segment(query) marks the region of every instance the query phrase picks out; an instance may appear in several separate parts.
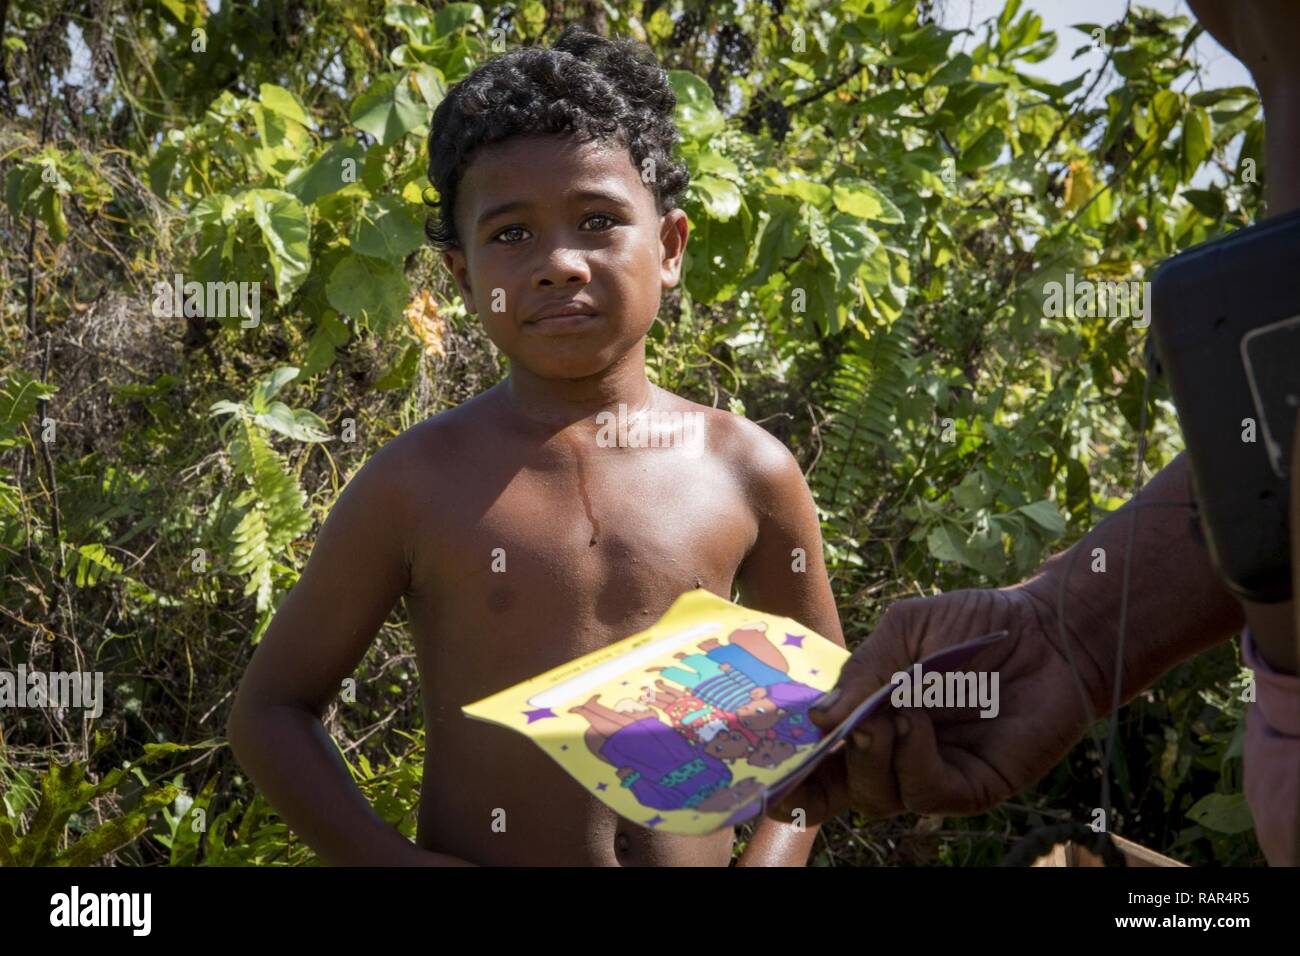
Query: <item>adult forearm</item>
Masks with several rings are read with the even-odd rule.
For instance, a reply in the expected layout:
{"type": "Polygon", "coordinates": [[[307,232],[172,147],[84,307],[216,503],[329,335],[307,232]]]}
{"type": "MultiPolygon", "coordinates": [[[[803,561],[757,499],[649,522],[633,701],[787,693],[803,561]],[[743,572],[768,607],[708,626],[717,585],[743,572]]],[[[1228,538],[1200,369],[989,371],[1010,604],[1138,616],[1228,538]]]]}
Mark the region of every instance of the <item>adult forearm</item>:
{"type": "MultiPolygon", "coordinates": [[[[1091,693],[1098,715],[1111,710],[1124,589],[1125,555],[1132,520],[1137,519],[1127,591],[1126,633],[1120,701],[1125,702],[1177,663],[1230,637],[1244,622],[1242,609],[1219,579],[1205,547],[1194,540],[1189,530],[1190,502],[1188,463],[1184,452],[1147,483],[1136,502],[1132,500],[1070,548],[1046,562],[1032,578],[1017,587],[1031,594],[1048,620],[1056,621],[1060,584],[1065,581],[1064,620],[1082,676],[1091,693]]],[[[1059,631],[1049,628],[1053,641],[1059,631]]]]}
{"type": "Polygon", "coordinates": [[[454,857],[431,853],[410,842],[376,813],[352,779],[351,774],[319,719],[307,710],[287,705],[275,705],[235,710],[227,730],[237,761],[282,818],[328,865],[469,865],[454,857]]]}

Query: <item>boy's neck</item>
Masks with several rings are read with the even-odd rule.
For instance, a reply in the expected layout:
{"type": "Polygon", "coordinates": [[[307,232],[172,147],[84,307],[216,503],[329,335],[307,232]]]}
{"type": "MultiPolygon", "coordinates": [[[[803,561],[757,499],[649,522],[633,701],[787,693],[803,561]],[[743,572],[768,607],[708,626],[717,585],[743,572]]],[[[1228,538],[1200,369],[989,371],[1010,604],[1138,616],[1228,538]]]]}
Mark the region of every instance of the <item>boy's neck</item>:
{"type": "Polygon", "coordinates": [[[503,384],[506,401],[513,413],[529,422],[560,430],[584,421],[593,433],[600,426],[595,417],[602,411],[618,412],[619,405],[625,405],[629,416],[654,404],[654,390],[645,373],[643,346],[632,349],[598,374],[578,379],[544,379],[513,363],[510,374],[503,384]]]}

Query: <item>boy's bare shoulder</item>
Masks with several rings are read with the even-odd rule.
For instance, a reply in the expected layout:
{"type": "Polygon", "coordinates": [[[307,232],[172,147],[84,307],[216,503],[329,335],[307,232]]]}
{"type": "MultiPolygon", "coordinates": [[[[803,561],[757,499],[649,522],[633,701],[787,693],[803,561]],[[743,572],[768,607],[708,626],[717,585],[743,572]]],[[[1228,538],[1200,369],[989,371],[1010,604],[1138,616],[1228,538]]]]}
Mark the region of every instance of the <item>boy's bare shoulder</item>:
{"type": "Polygon", "coordinates": [[[494,388],[480,393],[464,403],[430,416],[386,442],[372,460],[372,464],[394,480],[417,479],[424,487],[442,477],[454,478],[453,464],[464,459],[463,452],[476,445],[481,447],[484,433],[493,427],[494,388]]]}
{"type": "Polygon", "coordinates": [[[484,444],[482,436],[492,428],[486,391],[463,404],[428,417],[385,442],[350,480],[341,501],[347,499],[363,525],[372,522],[401,539],[409,561],[412,548],[413,530],[461,497],[466,486],[463,472],[477,461],[484,444]]]}
{"type": "Polygon", "coordinates": [[[673,394],[672,399],[679,404],[680,410],[703,414],[709,453],[727,466],[730,471],[757,495],[763,496],[787,490],[791,481],[804,482],[802,471],[793,455],[784,443],[757,423],[731,411],[702,405],[673,394]]]}

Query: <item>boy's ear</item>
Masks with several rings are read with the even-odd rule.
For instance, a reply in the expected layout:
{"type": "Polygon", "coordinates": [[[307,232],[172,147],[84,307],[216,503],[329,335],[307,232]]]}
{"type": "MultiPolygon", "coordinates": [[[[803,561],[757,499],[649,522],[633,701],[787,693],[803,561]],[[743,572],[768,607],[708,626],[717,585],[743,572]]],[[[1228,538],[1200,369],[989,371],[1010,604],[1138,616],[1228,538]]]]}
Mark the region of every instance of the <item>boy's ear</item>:
{"type": "Polygon", "coordinates": [[[668,211],[661,217],[660,230],[661,256],[661,280],[664,288],[671,288],[676,286],[680,278],[685,248],[689,237],[689,223],[685,212],[679,208],[668,211]]]}
{"type": "Polygon", "coordinates": [[[477,309],[474,303],[473,294],[469,279],[466,257],[463,250],[458,248],[444,250],[443,257],[444,264],[456,280],[468,313],[477,315],[477,309]]]}

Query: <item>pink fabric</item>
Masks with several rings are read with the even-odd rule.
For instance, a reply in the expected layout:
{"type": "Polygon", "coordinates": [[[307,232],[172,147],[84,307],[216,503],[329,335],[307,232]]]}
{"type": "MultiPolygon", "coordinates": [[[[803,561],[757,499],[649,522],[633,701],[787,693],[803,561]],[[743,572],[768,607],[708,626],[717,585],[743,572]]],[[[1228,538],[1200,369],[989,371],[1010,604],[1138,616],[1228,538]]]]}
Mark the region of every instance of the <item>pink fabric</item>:
{"type": "Polygon", "coordinates": [[[1243,633],[1243,654],[1246,664],[1255,671],[1256,699],[1248,708],[1246,740],[1244,750],[1245,797],[1253,815],[1257,839],[1271,866],[1300,866],[1297,856],[1297,831],[1300,826],[1300,676],[1280,673],[1272,669],[1259,655],[1251,632],[1247,627],[1243,633]]]}

